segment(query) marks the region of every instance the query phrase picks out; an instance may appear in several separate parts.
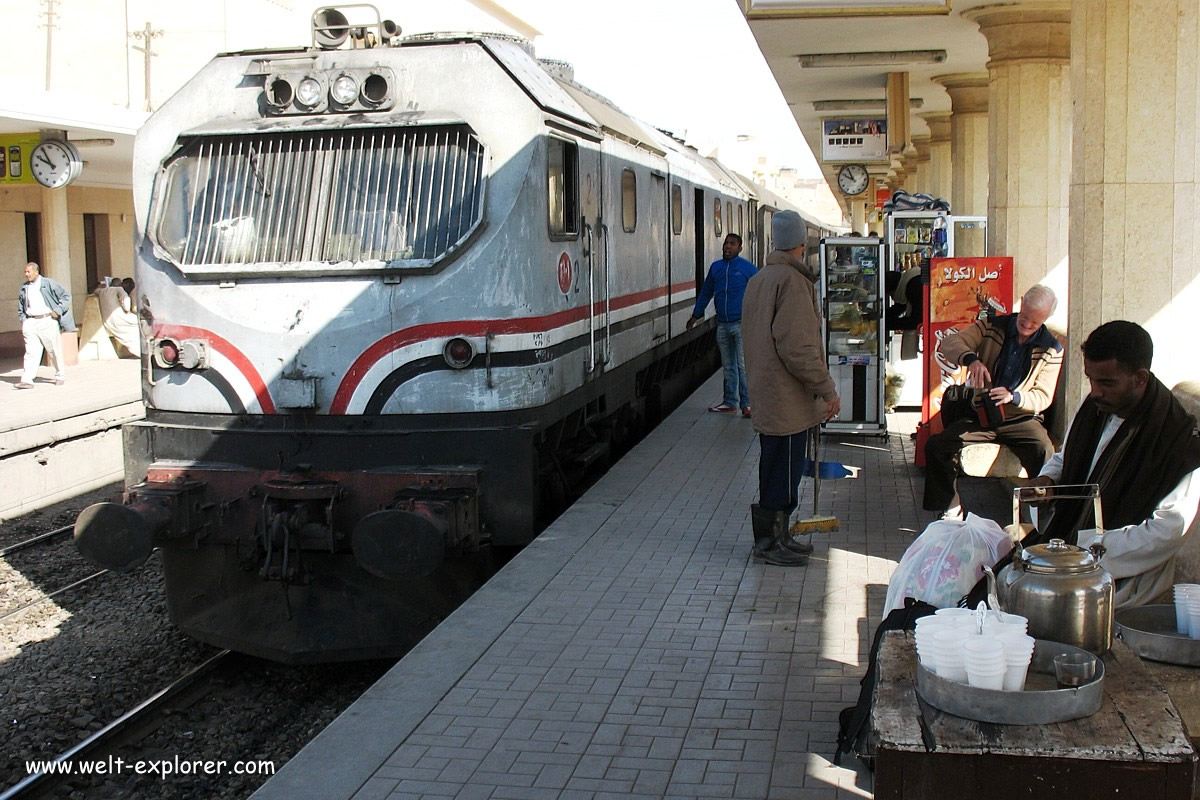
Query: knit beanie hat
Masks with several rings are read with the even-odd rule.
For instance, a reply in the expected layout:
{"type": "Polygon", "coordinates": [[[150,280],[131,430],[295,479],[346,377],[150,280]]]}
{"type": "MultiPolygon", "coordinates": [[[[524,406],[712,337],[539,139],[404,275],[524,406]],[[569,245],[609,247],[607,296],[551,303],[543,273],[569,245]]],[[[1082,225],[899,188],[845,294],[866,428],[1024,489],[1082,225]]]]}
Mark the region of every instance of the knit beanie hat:
{"type": "Polygon", "coordinates": [[[790,250],[802,244],[807,244],[807,225],[797,212],[788,210],[774,213],[772,217],[772,246],[778,250],[790,250]]]}

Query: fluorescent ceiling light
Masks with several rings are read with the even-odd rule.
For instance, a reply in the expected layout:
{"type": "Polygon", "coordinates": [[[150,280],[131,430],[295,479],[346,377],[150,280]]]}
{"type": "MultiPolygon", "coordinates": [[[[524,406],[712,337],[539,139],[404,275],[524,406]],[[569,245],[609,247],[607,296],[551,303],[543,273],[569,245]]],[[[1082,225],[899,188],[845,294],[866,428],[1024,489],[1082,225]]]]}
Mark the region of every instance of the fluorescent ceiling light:
{"type": "Polygon", "coordinates": [[[836,53],[804,54],[796,56],[801,68],[845,67],[864,66],[886,66],[906,64],[931,64],[945,62],[947,55],[945,50],[913,50],[911,51],[879,51],[836,53]]]}
{"type": "MultiPolygon", "coordinates": [[[[886,105],[886,98],[877,99],[849,99],[813,101],[812,106],[814,111],[839,111],[884,109],[886,105]]],[[[923,98],[910,98],[909,103],[911,108],[923,108],[923,98]]]]}

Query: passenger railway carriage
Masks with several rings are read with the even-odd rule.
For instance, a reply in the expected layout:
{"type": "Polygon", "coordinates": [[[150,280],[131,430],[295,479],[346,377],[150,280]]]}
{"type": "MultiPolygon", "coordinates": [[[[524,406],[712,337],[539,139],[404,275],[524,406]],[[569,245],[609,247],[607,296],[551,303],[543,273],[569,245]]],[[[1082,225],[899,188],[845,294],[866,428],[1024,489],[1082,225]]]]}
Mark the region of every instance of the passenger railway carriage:
{"type": "Polygon", "coordinates": [[[137,136],[134,169],[137,301],[143,332],[145,421],[125,427],[126,503],[96,505],[81,514],[75,533],[81,552],[105,566],[132,567],[160,547],[172,618],[186,633],[215,645],[288,661],[340,660],[395,654],[408,644],[444,558],[490,543],[521,546],[569,498],[572,484],[709,375],[717,364],[711,324],[684,332],[699,281],[730,230],[744,235],[747,256],[759,257],[773,203],[746,181],[571,81],[563,65],[540,63],[525,42],[487,34],[397,38],[395,26],[355,7],[317,11],[312,47],[220,54],[154,114],[137,136]]]}

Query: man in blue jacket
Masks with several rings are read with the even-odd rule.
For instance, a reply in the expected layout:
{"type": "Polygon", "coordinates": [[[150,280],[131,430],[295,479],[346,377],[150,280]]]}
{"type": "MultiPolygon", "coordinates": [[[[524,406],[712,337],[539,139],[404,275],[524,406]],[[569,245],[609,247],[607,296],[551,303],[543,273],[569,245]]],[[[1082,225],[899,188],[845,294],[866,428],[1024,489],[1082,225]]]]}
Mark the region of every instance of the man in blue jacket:
{"type": "Polygon", "coordinates": [[[713,412],[735,412],[740,408],[744,417],[751,417],[751,408],[747,386],[741,327],[743,297],[747,283],[757,270],[751,262],[739,256],[742,249],[742,240],[739,234],[731,233],[726,236],[722,248],[722,258],[712,264],[697,298],[694,310],[686,325],[687,331],[704,318],[705,310],[710,300],[714,300],[717,320],[716,338],[721,357],[724,375],[723,402],[708,408],[713,412]]]}
{"type": "Polygon", "coordinates": [[[30,261],[23,270],[26,281],[19,290],[18,316],[21,323],[26,352],[20,381],[15,386],[19,389],[32,389],[34,379],[44,351],[49,352],[51,363],[55,371],[54,383],[62,386],[65,382],[64,360],[61,348],[60,331],[75,331],[69,292],[59,283],[41,275],[38,264],[30,261]]]}

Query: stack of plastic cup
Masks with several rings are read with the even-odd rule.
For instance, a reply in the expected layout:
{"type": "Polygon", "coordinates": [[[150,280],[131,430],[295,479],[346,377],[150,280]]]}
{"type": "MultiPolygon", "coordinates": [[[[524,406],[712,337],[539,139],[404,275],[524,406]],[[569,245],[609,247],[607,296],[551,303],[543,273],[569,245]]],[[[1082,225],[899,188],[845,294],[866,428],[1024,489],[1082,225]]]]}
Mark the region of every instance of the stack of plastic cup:
{"type": "Polygon", "coordinates": [[[993,637],[987,636],[968,637],[961,644],[967,681],[970,686],[979,688],[999,690],[1003,689],[1007,668],[1004,644],[993,637]]]}
{"type": "Polygon", "coordinates": [[[1026,632],[1026,622],[1000,622],[993,619],[989,619],[984,622],[983,635],[988,636],[999,636],[1013,634],[1024,635],[1026,632]]]}
{"type": "Polygon", "coordinates": [[[1020,615],[1007,612],[1002,612],[997,610],[992,612],[992,618],[997,622],[1008,625],[1019,625],[1024,633],[1028,631],[1028,619],[1020,615]]]}
{"type": "Polygon", "coordinates": [[[1002,689],[1010,691],[1019,691],[1023,689],[1036,641],[1034,638],[1023,633],[1006,633],[994,637],[1003,644],[1006,669],[1002,689]]]}
{"type": "Polygon", "coordinates": [[[969,609],[954,607],[949,607],[945,608],[940,608],[936,610],[934,616],[946,619],[960,625],[965,620],[973,620],[975,612],[969,609]]]}
{"type": "Polygon", "coordinates": [[[936,662],[933,654],[934,648],[932,641],[934,631],[942,629],[951,629],[955,627],[949,618],[932,615],[927,615],[916,620],[915,627],[915,642],[919,661],[928,670],[936,672],[936,662]]]}
{"type": "Polygon", "coordinates": [[[1185,593],[1185,600],[1189,613],[1189,636],[1193,639],[1200,639],[1200,591],[1190,591],[1185,593]]]}
{"type": "Polygon", "coordinates": [[[948,680],[964,683],[968,680],[964,665],[962,643],[966,639],[971,638],[969,632],[961,627],[938,627],[933,631],[932,646],[932,653],[937,675],[948,680]]]}
{"type": "Polygon", "coordinates": [[[1186,598],[1191,594],[1200,593],[1200,584],[1178,583],[1174,585],[1174,596],[1176,612],[1177,632],[1186,635],[1191,635],[1190,613],[1186,598]]]}

